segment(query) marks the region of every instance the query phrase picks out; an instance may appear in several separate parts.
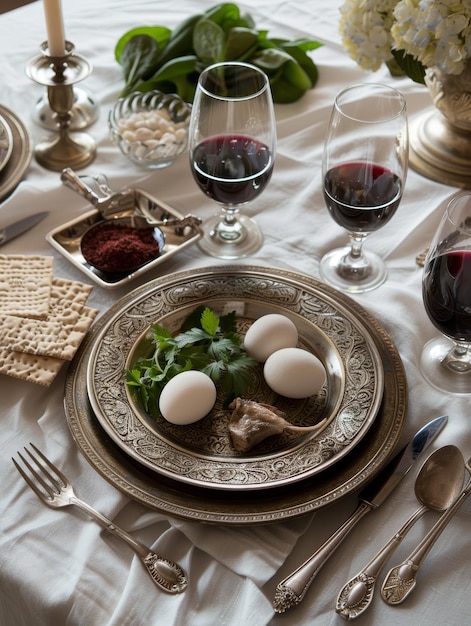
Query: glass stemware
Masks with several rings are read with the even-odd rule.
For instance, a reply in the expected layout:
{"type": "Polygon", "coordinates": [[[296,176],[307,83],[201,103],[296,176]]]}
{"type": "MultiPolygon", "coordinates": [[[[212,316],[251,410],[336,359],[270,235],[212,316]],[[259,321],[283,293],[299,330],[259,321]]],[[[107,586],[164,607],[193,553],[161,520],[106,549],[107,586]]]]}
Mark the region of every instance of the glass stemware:
{"type": "Polygon", "coordinates": [[[324,150],[322,168],[324,200],[331,217],[350,234],[350,245],[330,252],[321,259],[320,270],[323,279],[337,288],[352,292],[365,292],[376,288],[386,280],[387,270],[384,261],[376,254],[363,250],[363,243],[368,234],[381,228],[392,218],[400,203],[406,179],[408,164],[408,127],[405,98],[396,90],[382,84],[358,84],[346,88],[337,95],[331,114],[324,150]]]}
{"type": "Polygon", "coordinates": [[[420,366],[422,374],[431,385],[450,394],[471,394],[471,192],[462,192],[450,201],[436,233],[426,258],[422,284],[423,299],[426,312],[432,323],[443,334],[426,343],[421,355],[420,366]]]}
{"type": "Polygon", "coordinates": [[[212,65],[200,74],[191,114],[189,136],[190,165],[196,183],[209,198],[222,205],[222,211],[204,223],[204,234],[198,245],[208,254],[219,258],[236,259],[252,254],[262,246],[263,236],[259,226],[253,219],[240,213],[240,207],[258,197],[270,180],[274,163],[276,148],[276,129],[272,96],[267,75],[253,65],[239,62],[225,62],[212,65]]]}

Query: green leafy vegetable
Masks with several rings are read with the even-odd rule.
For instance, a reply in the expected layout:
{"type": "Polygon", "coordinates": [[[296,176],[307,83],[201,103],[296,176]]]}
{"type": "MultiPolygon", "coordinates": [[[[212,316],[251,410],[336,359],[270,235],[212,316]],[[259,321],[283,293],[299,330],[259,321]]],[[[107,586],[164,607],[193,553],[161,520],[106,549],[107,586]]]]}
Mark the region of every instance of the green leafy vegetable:
{"type": "Polygon", "coordinates": [[[241,27],[234,27],[228,32],[225,44],[225,53],[226,59],[233,60],[245,61],[251,58],[255,52],[259,44],[259,34],[253,29],[241,27]]]}
{"type": "Polygon", "coordinates": [[[157,324],[152,326],[153,342],[156,347],[153,355],[147,358],[141,357],[132,368],[126,372],[127,385],[132,388],[145,409],[151,416],[156,417],[160,415],[158,403],[162,389],[171,378],[181,372],[192,369],[204,372],[221,388],[225,398],[224,405],[229,404],[235,396],[243,396],[250,381],[250,367],[257,364],[242,348],[242,341],[236,330],[235,311],[220,317],[208,307],[198,307],[185,321],[179,334],[174,337],[168,330],[157,324]]]}
{"type": "Polygon", "coordinates": [[[196,55],[205,66],[210,65],[224,60],[225,36],[225,32],[220,26],[210,19],[202,19],[197,22],[194,31],[193,43],[196,55]]]}
{"type": "Polygon", "coordinates": [[[410,54],[406,54],[404,50],[397,50],[393,49],[392,52],[394,59],[400,69],[414,81],[420,84],[425,84],[425,66],[417,59],[410,54]]]}
{"type": "Polygon", "coordinates": [[[238,6],[233,3],[222,3],[212,7],[203,13],[188,17],[171,32],[166,26],[143,26],[130,30],[118,40],[115,50],[115,58],[123,67],[125,86],[121,94],[123,96],[135,91],[148,91],[156,88],[167,93],[176,92],[186,101],[192,102],[199,74],[206,66],[213,63],[228,60],[246,61],[258,66],[268,74],[275,102],[288,103],[297,100],[308,90],[314,87],[318,78],[318,69],[308,53],[321,46],[320,42],[303,39],[290,41],[276,38],[269,38],[267,30],[258,30],[250,14],[242,15],[238,6]],[[154,44],[149,43],[149,39],[154,39],[154,44]]]}
{"type": "Polygon", "coordinates": [[[118,62],[121,63],[121,56],[124,48],[129,41],[133,38],[140,35],[146,35],[154,39],[157,44],[158,49],[161,50],[165,47],[170,37],[172,31],[168,28],[163,26],[144,26],[135,28],[127,32],[119,41],[115,48],[115,57],[118,62]]]}
{"type": "Polygon", "coordinates": [[[123,67],[124,75],[127,83],[131,92],[141,81],[141,76],[154,64],[159,52],[159,48],[155,39],[148,35],[144,34],[139,34],[132,37],[124,46],[120,55],[120,61],[123,67]]]}

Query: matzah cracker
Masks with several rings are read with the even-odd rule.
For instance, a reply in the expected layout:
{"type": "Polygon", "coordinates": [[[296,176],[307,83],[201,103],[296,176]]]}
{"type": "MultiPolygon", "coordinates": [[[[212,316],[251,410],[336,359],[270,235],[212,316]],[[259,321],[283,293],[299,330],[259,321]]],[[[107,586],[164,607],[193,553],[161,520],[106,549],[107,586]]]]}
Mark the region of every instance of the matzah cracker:
{"type": "Polygon", "coordinates": [[[49,316],[60,317],[64,318],[73,317],[77,312],[79,313],[85,304],[93,288],[89,285],[81,282],[62,278],[53,278],[51,288],[49,312],[49,316]]]}
{"type": "Polygon", "coordinates": [[[41,319],[47,317],[53,276],[53,257],[34,255],[0,255],[0,312],[4,314],[15,315],[23,317],[41,319]]]}
{"type": "Polygon", "coordinates": [[[10,316],[0,317],[0,322],[6,330],[2,343],[11,351],[26,353],[33,355],[39,355],[57,358],[63,360],[71,360],[75,354],[98,312],[97,310],[87,307],[83,307],[80,315],[65,318],[49,316],[47,320],[31,320],[10,316]]]}
{"type": "Polygon", "coordinates": [[[51,290],[49,313],[46,319],[42,320],[27,319],[14,316],[0,316],[0,321],[2,328],[2,345],[11,351],[14,351],[53,357],[67,360],[71,360],[98,311],[84,306],[93,287],[77,281],[59,278],[53,278],[51,290]]]}
{"type": "Polygon", "coordinates": [[[53,381],[63,365],[64,361],[54,358],[22,353],[12,352],[0,347],[0,374],[4,374],[30,382],[33,382],[45,386],[49,386],[53,381]]]}

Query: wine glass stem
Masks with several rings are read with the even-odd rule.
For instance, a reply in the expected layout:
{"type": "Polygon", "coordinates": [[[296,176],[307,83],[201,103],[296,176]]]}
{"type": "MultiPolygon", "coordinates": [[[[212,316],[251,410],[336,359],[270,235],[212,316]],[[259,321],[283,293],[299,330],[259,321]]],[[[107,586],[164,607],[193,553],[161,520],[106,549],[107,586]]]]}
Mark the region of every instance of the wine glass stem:
{"type": "Polygon", "coordinates": [[[363,243],[366,235],[357,233],[350,233],[350,249],[349,256],[352,261],[355,262],[361,259],[363,255],[363,243]]]}
{"type": "Polygon", "coordinates": [[[470,344],[456,344],[443,360],[443,365],[454,372],[463,373],[471,372],[471,348],[470,344]]]}
{"type": "Polygon", "coordinates": [[[238,212],[238,210],[233,208],[225,207],[223,207],[224,223],[229,228],[233,227],[236,222],[236,216],[238,212]]]}
{"type": "Polygon", "coordinates": [[[237,217],[238,213],[238,209],[233,207],[223,207],[223,214],[211,233],[211,236],[220,240],[225,243],[240,243],[245,238],[246,234],[245,229],[237,217]]]}
{"type": "Polygon", "coordinates": [[[358,283],[368,278],[371,272],[371,267],[369,264],[368,260],[363,254],[362,249],[363,241],[367,235],[356,233],[350,233],[350,248],[347,254],[344,255],[337,268],[337,272],[340,277],[350,282],[358,283]]]}

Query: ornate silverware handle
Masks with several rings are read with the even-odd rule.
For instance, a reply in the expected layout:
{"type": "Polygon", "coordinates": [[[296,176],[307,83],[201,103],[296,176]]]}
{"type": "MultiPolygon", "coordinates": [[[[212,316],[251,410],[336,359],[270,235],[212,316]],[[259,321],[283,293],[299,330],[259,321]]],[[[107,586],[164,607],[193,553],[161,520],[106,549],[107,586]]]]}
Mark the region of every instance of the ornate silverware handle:
{"type": "Polygon", "coordinates": [[[30,459],[34,462],[34,466],[19,452],[17,453],[21,463],[12,458],[14,465],[27,484],[46,505],[54,509],[75,505],[104,528],[123,540],[139,557],[157,587],[171,594],[181,593],[187,586],[188,582],[184,571],[178,564],[160,556],[119,527],[102,514],[76,496],[72,483],[32,442],[29,448],[25,447],[25,451],[30,459]]]}
{"type": "Polygon", "coordinates": [[[112,192],[107,183],[107,179],[104,175],[100,178],[87,176],[79,176],[70,168],[64,168],[61,173],[61,182],[66,186],[86,199],[95,206],[97,206],[104,202],[109,200],[112,192]]]}
{"type": "MultiPolygon", "coordinates": [[[[384,601],[391,605],[401,604],[416,586],[416,579],[421,565],[429,552],[449,522],[465,500],[471,494],[471,480],[469,480],[465,487],[452,505],[443,513],[439,519],[412,553],[399,565],[392,568],[387,575],[381,587],[381,595],[384,601]]],[[[471,458],[466,465],[470,464],[471,458]]]]}
{"type": "Polygon", "coordinates": [[[170,593],[181,593],[187,586],[188,582],[184,571],[178,564],[155,553],[146,546],[122,529],[117,526],[105,516],[77,497],[73,496],[69,498],[69,503],[78,507],[98,523],[104,528],[127,543],[139,557],[156,585],[162,589],[170,593]]]}
{"type": "Polygon", "coordinates": [[[130,189],[119,192],[115,192],[109,187],[107,177],[101,173],[96,176],[78,176],[71,167],[63,169],[61,173],[61,180],[64,185],[80,195],[90,202],[100,213],[101,217],[111,219],[121,212],[134,210],[136,201],[134,191],[130,189]]]}
{"type": "Polygon", "coordinates": [[[336,606],[336,612],[343,617],[348,620],[354,619],[363,613],[370,605],[373,598],[375,586],[379,575],[385,563],[400,544],[402,540],[414,524],[427,510],[427,506],[420,506],[412,515],[381,549],[377,553],[369,563],[343,587],[338,596],[336,606]]]}
{"type": "Polygon", "coordinates": [[[360,502],[355,511],[339,529],[333,533],[329,539],[307,560],[297,569],[277,585],[274,598],[273,605],[274,610],[278,613],[283,613],[288,609],[297,605],[301,602],[314,579],[317,574],[329,558],[332,555],[349,533],[364,515],[372,509],[371,505],[365,502],[360,502]]]}

